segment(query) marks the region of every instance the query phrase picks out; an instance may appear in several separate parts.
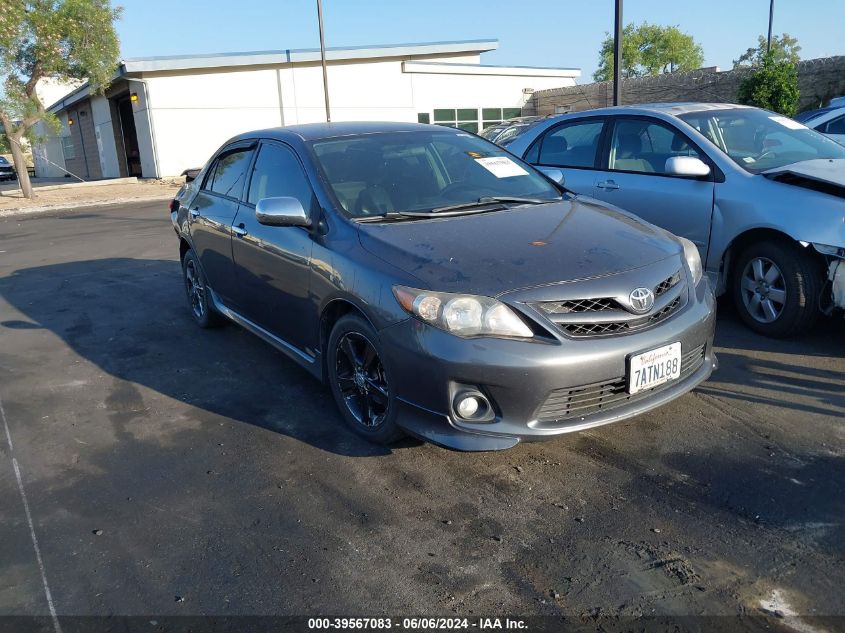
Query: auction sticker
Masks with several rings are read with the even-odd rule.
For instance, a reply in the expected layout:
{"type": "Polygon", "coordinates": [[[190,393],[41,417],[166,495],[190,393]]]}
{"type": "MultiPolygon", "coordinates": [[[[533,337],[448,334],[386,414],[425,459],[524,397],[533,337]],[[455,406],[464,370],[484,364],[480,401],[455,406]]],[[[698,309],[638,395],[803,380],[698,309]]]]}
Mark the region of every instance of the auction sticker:
{"type": "Polygon", "coordinates": [[[517,164],[505,156],[477,158],[474,160],[498,178],[503,178],[528,175],[528,173],[517,164]]]}

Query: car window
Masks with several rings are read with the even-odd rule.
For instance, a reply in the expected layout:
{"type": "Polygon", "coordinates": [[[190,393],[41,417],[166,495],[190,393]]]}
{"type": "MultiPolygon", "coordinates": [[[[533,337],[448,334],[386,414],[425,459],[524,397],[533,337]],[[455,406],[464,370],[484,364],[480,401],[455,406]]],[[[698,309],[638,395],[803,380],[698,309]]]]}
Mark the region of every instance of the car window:
{"type": "Polygon", "coordinates": [[[310,211],[314,202],[314,194],[307,177],[299,161],[293,152],[284,146],[271,143],[265,143],[261,147],[252,172],[247,200],[251,204],[256,204],[261,199],[273,197],[292,197],[299,200],[306,212],[310,211]]]}
{"type": "Polygon", "coordinates": [[[7,165],[5,164],[9,164],[6,158],[1,156],[0,157],[0,164],[7,165]]]}
{"type": "Polygon", "coordinates": [[[691,156],[701,159],[702,157],[689,143],[685,136],[676,130],[657,122],[644,119],[619,119],[615,122],[611,140],[608,169],[656,174],[668,174],[665,167],[667,159],[679,156],[691,156]]]}
{"type": "Polygon", "coordinates": [[[585,121],[577,121],[561,125],[547,132],[535,146],[536,150],[532,160],[527,155],[526,159],[537,164],[558,167],[594,167],[599,140],[604,123],[603,120],[592,119],[585,121]]]}
{"type": "Polygon", "coordinates": [[[222,195],[236,198],[240,198],[246,178],[246,174],[252,155],[252,149],[239,149],[220,155],[206,180],[203,188],[222,195]]]}
{"type": "Polygon", "coordinates": [[[828,122],[824,127],[824,132],[828,134],[834,134],[845,135],[845,115],[839,117],[828,122]]]}
{"type": "Polygon", "coordinates": [[[759,173],[806,160],[845,158],[845,147],[815,131],[775,113],[755,108],[731,108],[722,110],[710,110],[679,115],[681,119],[708,138],[715,146],[744,169],[752,173],[759,173]]]}
{"type": "Polygon", "coordinates": [[[353,217],[382,214],[395,211],[424,211],[447,205],[477,202],[479,198],[500,196],[557,199],[561,193],[538,173],[499,147],[475,135],[453,130],[436,128],[430,131],[354,135],[313,142],[312,147],[319,166],[343,210],[353,217]]]}

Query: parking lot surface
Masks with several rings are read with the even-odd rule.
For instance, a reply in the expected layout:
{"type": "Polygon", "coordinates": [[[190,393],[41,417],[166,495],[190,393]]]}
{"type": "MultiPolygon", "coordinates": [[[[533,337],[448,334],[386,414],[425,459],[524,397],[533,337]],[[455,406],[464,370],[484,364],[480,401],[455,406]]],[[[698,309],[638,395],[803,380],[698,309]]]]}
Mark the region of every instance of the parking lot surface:
{"type": "Polygon", "coordinates": [[[280,354],[236,326],[203,332],[192,325],[181,284],[177,244],[164,202],[87,209],[38,218],[0,220],[0,400],[11,444],[0,434],[0,614],[48,614],[45,583],[58,614],[283,614],[314,615],[495,614],[726,615],[780,611],[788,615],[845,615],[845,337],[842,320],[823,320],[810,337],[774,342],[749,333],[723,301],[716,336],[721,367],[703,387],[660,409],[626,422],[498,453],[464,454],[409,440],[389,449],[368,444],[343,428],[328,390],[280,354]],[[30,527],[15,469],[29,504],[30,527]]]}

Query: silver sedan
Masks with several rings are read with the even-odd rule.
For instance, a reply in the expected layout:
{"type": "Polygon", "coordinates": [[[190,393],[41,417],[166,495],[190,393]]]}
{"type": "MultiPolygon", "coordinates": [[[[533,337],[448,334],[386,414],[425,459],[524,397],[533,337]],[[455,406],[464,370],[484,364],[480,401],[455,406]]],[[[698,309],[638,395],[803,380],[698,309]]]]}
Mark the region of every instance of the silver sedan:
{"type": "Polygon", "coordinates": [[[695,243],[717,294],[731,293],[745,323],[757,332],[783,338],[809,329],[818,315],[845,307],[845,148],[802,124],[771,112],[739,105],[686,103],[607,108],[540,119],[504,145],[508,150],[551,174],[563,173],[567,189],[616,205],[695,243]]]}

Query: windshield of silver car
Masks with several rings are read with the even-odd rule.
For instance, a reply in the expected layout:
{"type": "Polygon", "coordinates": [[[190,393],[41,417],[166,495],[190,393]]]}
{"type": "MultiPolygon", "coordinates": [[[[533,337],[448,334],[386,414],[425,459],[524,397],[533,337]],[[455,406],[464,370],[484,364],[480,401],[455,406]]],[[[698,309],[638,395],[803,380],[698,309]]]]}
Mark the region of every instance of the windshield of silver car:
{"type": "Polygon", "coordinates": [[[347,214],[356,218],[400,212],[425,212],[451,205],[470,203],[489,198],[530,198],[536,200],[560,199],[561,192],[532,168],[491,143],[471,134],[434,128],[430,131],[366,134],[318,141],[311,144],[315,155],[338,201],[347,214]]]}
{"type": "Polygon", "coordinates": [[[791,119],[765,110],[736,108],[732,109],[697,112],[681,115],[680,118],[700,132],[743,168],[752,173],[758,173],[806,160],[845,158],[845,147],[791,119]]]}

